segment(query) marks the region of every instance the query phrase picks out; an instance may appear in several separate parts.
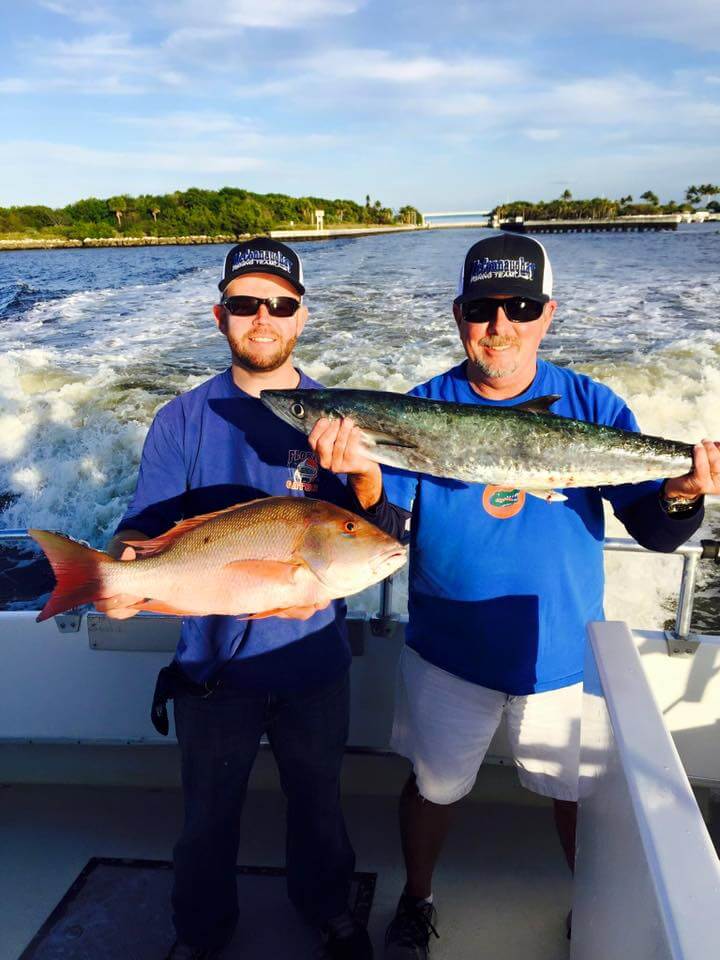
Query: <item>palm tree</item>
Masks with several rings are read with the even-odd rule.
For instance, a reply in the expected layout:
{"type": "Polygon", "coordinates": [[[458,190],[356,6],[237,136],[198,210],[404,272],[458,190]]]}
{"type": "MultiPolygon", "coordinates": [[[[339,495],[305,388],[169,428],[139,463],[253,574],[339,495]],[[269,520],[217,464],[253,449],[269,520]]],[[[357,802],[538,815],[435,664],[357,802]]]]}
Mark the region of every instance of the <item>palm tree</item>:
{"type": "Polygon", "coordinates": [[[114,214],[116,218],[118,226],[118,229],[122,229],[122,218],[127,209],[127,199],[123,196],[108,198],[107,205],[114,214]]]}

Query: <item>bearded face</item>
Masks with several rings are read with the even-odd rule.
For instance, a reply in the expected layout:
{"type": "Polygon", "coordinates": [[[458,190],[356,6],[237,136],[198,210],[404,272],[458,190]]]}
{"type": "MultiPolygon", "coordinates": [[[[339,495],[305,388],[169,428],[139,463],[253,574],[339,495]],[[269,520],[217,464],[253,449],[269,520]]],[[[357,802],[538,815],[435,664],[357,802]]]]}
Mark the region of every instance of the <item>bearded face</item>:
{"type": "MultiPolygon", "coordinates": [[[[266,303],[261,303],[254,315],[233,315],[222,303],[213,309],[218,327],[228,340],[233,359],[233,364],[249,372],[272,372],[291,362],[292,354],[307,317],[306,307],[302,306],[290,317],[274,316],[268,311],[266,303]]],[[[277,297],[292,297],[300,302],[300,296],[292,285],[283,278],[264,274],[247,274],[236,278],[226,288],[224,297],[245,296],[265,300],[277,297]]]]}
{"type": "MultiPolygon", "coordinates": [[[[283,331],[272,325],[260,322],[248,331],[239,331],[233,328],[232,321],[236,318],[231,318],[226,334],[233,358],[234,363],[249,371],[272,371],[282,367],[292,354],[298,338],[295,332],[295,325],[292,319],[280,321],[285,324],[292,323],[292,331],[283,331]]],[[[267,318],[272,321],[276,318],[267,318]]]]}

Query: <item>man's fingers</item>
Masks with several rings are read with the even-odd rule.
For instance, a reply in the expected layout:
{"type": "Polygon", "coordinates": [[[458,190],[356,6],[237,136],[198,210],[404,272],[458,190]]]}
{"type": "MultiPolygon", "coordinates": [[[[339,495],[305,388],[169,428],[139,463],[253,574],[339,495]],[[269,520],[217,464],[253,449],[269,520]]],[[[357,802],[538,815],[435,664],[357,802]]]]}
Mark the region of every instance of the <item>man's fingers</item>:
{"type": "Polygon", "coordinates": [[[128,619],[136,615],[141,611],[134,607],[119,607],[106,611],[106,616],[111,619],[120,620],[128,619]]]}
{"type": "Polygon", "coordinates": [[[98,612],[104,613],[109,617],[113,619],[125,619],[138,613],[139,611],[136,605],[143,602],[143,598],[132,595],[119,594],[108,598],[99,599],[93,603],[98,612]]]}
{"type": "Polygon", "coordinates": [[[340,427],[340,420],[335,420],[331,421],[325,420],[319,420],[311,434],[315,434],[311,442],[311,446],[317,454],[320,465],[325,469],[331,469],[333,458],[333,449],[340,427]]]}
{"type": "Polygon", "coordinates": [[[720,444],[708,439],[703,439],[702,444],[707,462],[708,478],[708,483],[713,493],[720,493],[720,444]]]}
{"type": "Polygon", "coordinates": [[[325,431],[329,423],[328,418],[320,418],[316,423],[308,436],[308,440],[311,447],[315,452],[317,446],[317,442],[319,438],[325,431]]]}
{"type": "Polygon", "coordinates": [[[331,468],[334,473],[340,473],[345,472],[346,464],[346,456],[348,444],[355,426],[351,418],[343,418],[340,422],[340,426],[333,446],[331,468]]]}
{"type": "Polygon", "coordinates": [[[118,559],[122,561],[131,561],[135,560],[136,556],[136,551],[133,547],[125,546],[123,550],[118,559]]]}

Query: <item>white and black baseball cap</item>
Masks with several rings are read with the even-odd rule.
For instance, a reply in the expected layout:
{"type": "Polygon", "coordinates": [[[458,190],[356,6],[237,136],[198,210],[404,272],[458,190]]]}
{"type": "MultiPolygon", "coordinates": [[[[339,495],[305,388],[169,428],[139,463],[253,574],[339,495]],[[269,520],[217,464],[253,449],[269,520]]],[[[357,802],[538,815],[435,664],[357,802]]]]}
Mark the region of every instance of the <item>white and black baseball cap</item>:
{"type": "Polygon", "coordinates": [[[228,284],[237,277],[249,273],[259,273],[276,275],[289,281],[301,296],[306,292],[303,283],[303,270],[300,258],[291,248],[282,243],[266,237],[258,237],[238,244],[231,248],[225,257],[222,277],[218,285],[220,292],[224,291],[228,284]]]}
{"type": "Polygon", "coordinates": [[[551,299],[553,278],[551,265],[545,249],[541,243],[526,235],[504,232],[484,238],[472,246],[466,255],[460,275],[455,301],[458,305],[489,296],[521,296],[544,303],[551,299]]]}

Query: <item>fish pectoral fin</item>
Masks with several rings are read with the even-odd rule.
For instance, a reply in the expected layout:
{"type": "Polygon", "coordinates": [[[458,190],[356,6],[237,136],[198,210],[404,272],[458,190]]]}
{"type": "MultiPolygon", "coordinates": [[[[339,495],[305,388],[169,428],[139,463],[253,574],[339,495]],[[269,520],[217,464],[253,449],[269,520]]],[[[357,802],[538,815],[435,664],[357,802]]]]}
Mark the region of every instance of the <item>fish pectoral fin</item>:
{"type": "Polygon", "coordinates": [[[283,608],[276,608],[271,610],[259,612],[236,618],[240,620],[259,620],[279,615],[291,608],[285,607],[283,608]]]}
{"type": "Polygon", "coordinates": [[[362,428],[361,432],[363,441],[369,446],[382,446],[415,449],[417,445],[404,439],[378,431],[370,431],[362,428]]]}
{"type": "Polygon", "coordinates": [[[510,407],[514,411],[537,413],[553,413],[549,408],[559,400],[561,399],[561,395],[545,395],[545,396],[534,398],[517,405],[510,407]]]}
{"type": "Polygon", "coordinates": [[[536,497],[549,503],[552,502],[562,502],[568,500],[567,496],[555,490],[539,489],[525,489],[525,494],[536,497]]]}
{"type": "Polygon", "coordinates": [[[293,562],[288,562],[260,559],[255,560],[242,560],[232,561],[224,565],[223,569],[230,571],[235,574],[243,575],[254,580],[272,580],[279,587],[296,585],[298,575],[304,564],[293,562]]]}

